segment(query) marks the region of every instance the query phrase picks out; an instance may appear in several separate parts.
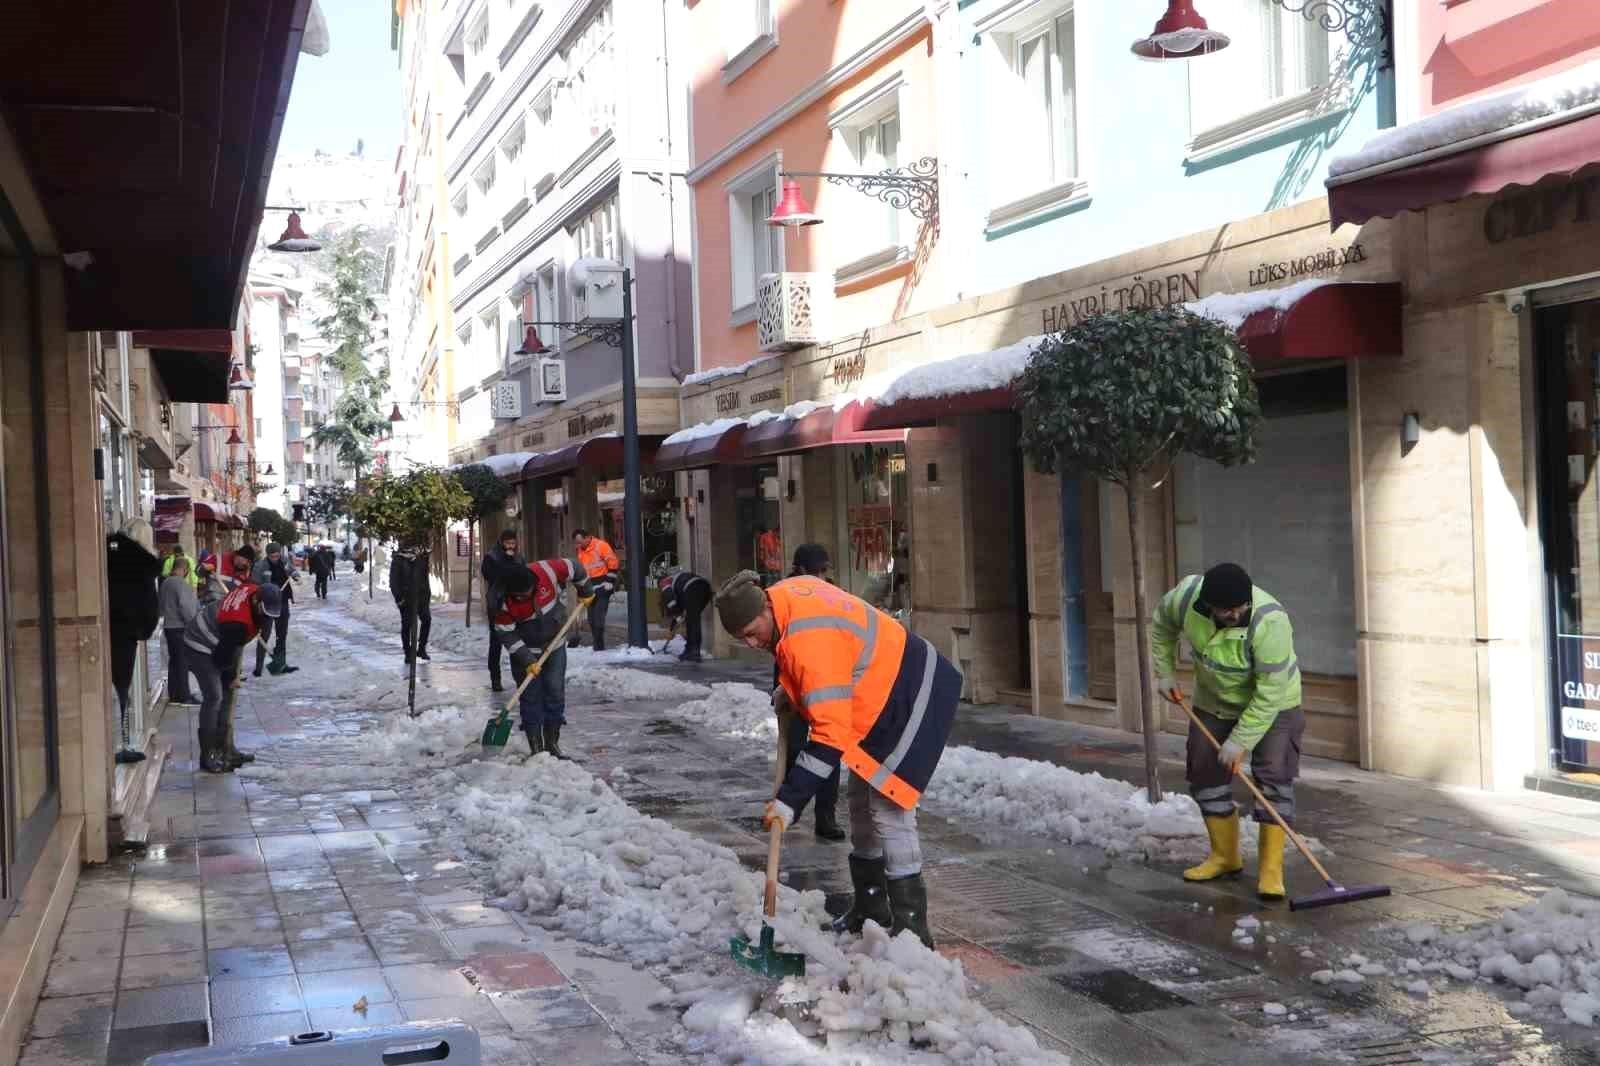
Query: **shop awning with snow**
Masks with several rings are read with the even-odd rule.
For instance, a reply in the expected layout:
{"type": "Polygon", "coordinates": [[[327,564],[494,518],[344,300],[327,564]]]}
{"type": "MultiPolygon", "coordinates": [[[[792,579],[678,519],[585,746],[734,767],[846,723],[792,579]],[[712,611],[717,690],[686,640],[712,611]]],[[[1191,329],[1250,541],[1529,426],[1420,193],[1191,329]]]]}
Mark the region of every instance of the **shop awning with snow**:
{"type": "Polygon", "coordinates": [[[1245,350],[1256,365],[1296,361],[1398,356],[1402,350],[1402,289],[1398,282],[1373,283],[1310,280],[1277,289],[1234,294],[1218,294],[1185,305],[1189,310],[1219,320],[1236,331],[1245,350]]]}
{"type": "Polygon", "coordinates": [[[654,468],[657,473],[667,473],[707,467],[736,461],[742,456],[744,440],[752,423],[744,418],[725,418],[689,427],[666,437],[655,453],[654,468]]]}
{"type": "Polygon", "coordinates": [[[213,403],[223,404],[229,401],[228,381],[233,349],[233,333],[225,329],[133,331],[131,342],[134,346],[149,349],[152,366],[160,376],[169,398],[172,402],[213,403]]]}
{"type": "Polygon", "coordinates": [[[1015,398],[1013,383],[1019,377],[1043,335],[1036,335],[993,350],[962,356],[912,368],[899,375],[869,404],[863,418],[864,429],[882,429],[934,424],[940,417],[990,413],[1013,409],[1015,398]]]}
{"type": "MultiPolygon", "coordinates": [[[[620,467],[623,463],[623,438],[615,433],[569,444],[552,452],[535,454],[523,467],[520,480],[529,480],[568,473],[581,467],[620,467]]],[[[652,462],[659,437],[641,435],[640,440],[640,464],[648,465],[652,462]]]]}
{"type": "Polygon", "coordinates": [[[1600,60],[1486,99],[1468,102],[1379,134],[1354,154],[1332,160],[1327,181],[1331,225],[1363,224],[1372,219],[1458,200],[1474,194],[1492,194],[1513,186],[1531,186],[1546,178],[1569,177],[1600,161],[1600,64],[1600,60]]]}
{"type": "Polygon", "coordinates": [[[503,479],[514,482],[522,480],[523,471],[529,462],[539,457],[543,453],[517,452],[496,454],[471,462],[456,464],[450,467],[450,471],[458,471],[468,466],[483,465],[489,468],[492,473],[503,479]]]}
{"type": "Polygon", "coordinates": [[[835,402],[807,401],[792,405],[781,415],[754,426],[744,434],[742,454],[745,461],[765,459],[829,446],[904,442],[904,429],[869,429],[863,424],[871,404],[861,400],[842,398],[835,402]]]}

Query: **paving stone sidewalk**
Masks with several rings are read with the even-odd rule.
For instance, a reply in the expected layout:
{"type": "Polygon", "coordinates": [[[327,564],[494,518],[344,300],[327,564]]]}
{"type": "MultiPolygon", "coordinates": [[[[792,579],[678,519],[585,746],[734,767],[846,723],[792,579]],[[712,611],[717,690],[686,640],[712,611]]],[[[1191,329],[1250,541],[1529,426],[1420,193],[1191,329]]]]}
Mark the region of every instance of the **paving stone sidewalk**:
{"type": "MultiPolygon", "coordinates": [[[[1554,885],[1600,894],[1600,821],[1585,802],[1531,793],[1494,796],[1440,789],[1308,759],[1301,791],[1301,826],[1332,848],[1338,877],[1393,884],[1391,899],[1298,914],[1257,904],[1251,881],[1186,886],[1175,864],[1110,861],[1097,850],[922,814],[932,913],[942,952],[960,957],[989,1005],[1080,1063],[1497,1062],[1598,1063],[1591,1030],[1529,1025],[1511,1016],[1494,988],[1467,985],[1422,1001],[1380,981],[1353,988],[1316,986],[1308,973],[1350,950],[1392,959],[1400,926],[1418,919],[1463,928],[1554,885]],[[1247,947],[1231,934],[1236,917],[1258,913],[1269,927],[1247,947]],[[1268,1002],[1289,1004],[1295,1020],[1263,1013],[1268,1002]]],[[[159,839],[148,851],[84,872],[22,1057],[23,1064],[140,1063],[145,1055],[181,1047],[236,1044],[302,1030],[461,1016],[483,1032],[487,1064],[684,1062],[672,1014],[647,1007],[661,984],[649,973],[594,956],[515,915],[484,905],[483,887],[434,814],[398,791],[300,792],[195,771],[192,710],[172,708],[161,727],[174,750],[156,808],[159,839]]],[[[639,809],[729,847],[754,869],[766,859],[757,814],[771,784],[769,754],[674,720],[668,702],[573,703],[564,744],[597,774],[624,765],[632,777],[622,793],[639,809]]],[[[339,602],[353,590],[335,581],[333,600],[297,606],[290,652],[299,674],[247,681],[238,705],[241,746],[281,745],[314,767],[319,738],[373,727],[370,707],[404,692],[397,638],[349,618],[339,602]]],[[[1136,737],[1020,716],[1007,708],[964,708],[955,742],[1139,781],[1144,771],[1136,737]]],[[[825,890],[836,909],[848,899],[843,846],[815,840],[806,817],[785,848],[788,883],[825,890]]],[[[440,652],[421,672],[419,705],[491,706],[481,663],[440,652]]],[[[682,666],[663,657],[647,667],[697,681],[764,681],[770,674],[729,662],[682,666]]],[[[1181,744],[1168,737],[1162,766],[1169,785],[1181,787],[1181,744]]],[[[1304,864],[1290,863],[1292,890],[1316,884],[1304,864]]]]}

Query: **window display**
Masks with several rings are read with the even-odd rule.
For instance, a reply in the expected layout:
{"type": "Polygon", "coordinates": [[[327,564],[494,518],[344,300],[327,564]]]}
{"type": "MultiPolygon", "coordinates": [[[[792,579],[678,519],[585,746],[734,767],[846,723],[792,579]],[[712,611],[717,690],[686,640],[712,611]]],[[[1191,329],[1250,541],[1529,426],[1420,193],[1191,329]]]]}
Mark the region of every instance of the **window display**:
{"type": "Polygon", "coordinates": [[[760,574],[764,586],[781,579],[786,572],[785,547],[782,540],[779,509],[779,481],[777,465],[761,465],[739,469],[735,492],[736,528],[739,568],[753,570],[760,574]]]}
{"type": "Polygon", "coordinates": [[[905,452],[902,444],[837,447],[835,460],[839,484],[843,486],[844,505],[842,510],[844,558],[836,561],[839,582],[847,589],[900,620],[908,619],[912,604],[908,483],[905,452]]]}

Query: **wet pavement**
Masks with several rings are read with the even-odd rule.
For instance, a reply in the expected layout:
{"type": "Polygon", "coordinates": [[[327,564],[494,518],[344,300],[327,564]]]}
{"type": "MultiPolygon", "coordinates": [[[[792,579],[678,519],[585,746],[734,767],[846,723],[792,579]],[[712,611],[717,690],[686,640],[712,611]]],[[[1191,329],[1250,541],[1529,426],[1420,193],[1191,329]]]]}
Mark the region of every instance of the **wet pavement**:
{"type": "MultiPolygon", "coordinates": [[[[1381,976],[1356,986],[1314,984],[1309,975],[1355,952],[1396,970],[1406,957],[1403,926],[1416,921],[1463,929],[1556,885],[1600,895],[1600,811],[1580,801],[1529,792],[1495,796],[1429,787],[1312,758],[1299,787],[1300,827],[1327,845],[1336,877],[1393,885],[1391,898],[1297,913],[1256,901],[1251,864],[1241,880],[1189,886],[1177,864],[1108,860],[1101,850],[920,813],[932,917],[941,952],[960,958],[988,1007],[1081,1063],[1600,1063],[1593,1029],[1527,1023],[1507,1012],[1508,997],[1492,985],[1454,985],[1423,1000],[1381,976]],[[1234,935],[1235,920],[1249,913],[1263,922],[1250,944],[1234,935]]],[[[465,1017],[486,1035],[485,1063],[690,1061],[673,1042],[674,1017],[645,1005],[661,986],[652,974],[600,958],[512,913],[486,908],[469,860],[403,787],[327,794],[195,773],[191,712],[173,708],[161,728],[174,750],[159,796],[151,849],[84,873],[22,1060],[23,1064],[129,1062],[174,1047],[237,1043],[311,1027],[352,1027],[402,1019],[465,1017]]],[[[771,754],[673,718],[670,702],[573,700],[562,744],[596,774],[627,768],[618,791],[638,809],[733,850],[753,870],[766,861],[757,815],[771,788],[771,754]]],[[[319,738],[372,728],[371,708],[400,706],[406,685],[396,637],[352,619],[340,606],[352,583],[337,581],[332,601],[298,606],[292,628],[293,676],[247,681],[239,706],[239,741],[316,763],[319,738]]],[[[954,742],[1140,782],[1144,770],[1137,737],[1022,716],[1007,708],[964,707],[954,742]]],[[[785,842],[786,883],[825,891],[834,910],[847,904],[846,846],[816,840],[808,812],[785,842]]],[[[419,671],[418,705],[493,706],[481,662],[441,651],[419,671]]],[[[771,672],[730,662],[683,666],[663,657],[637,666],[700,681],[768,681],[771,672]]],[[[1165,738],[1162,769],[1169,787],[1182,784],[1180,738],[1165,738]]],[[[1318,886],[1316,875],[1296,857],[1288,864],[1291,894],[1318,886]]]]}

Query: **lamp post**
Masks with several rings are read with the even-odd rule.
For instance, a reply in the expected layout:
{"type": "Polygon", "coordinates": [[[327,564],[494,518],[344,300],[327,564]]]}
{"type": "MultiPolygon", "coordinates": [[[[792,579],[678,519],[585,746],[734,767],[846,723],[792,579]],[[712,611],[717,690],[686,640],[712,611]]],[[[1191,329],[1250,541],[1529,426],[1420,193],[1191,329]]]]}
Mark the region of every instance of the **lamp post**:
{"type": "Polygon", "coordinates": [[[624,268],[622,272],[622,318],[614,322],[537,321],[524,323],[528,330],[527,339],[517,354],[539,354],[549,349],[539,340],[535,326],[545,326],[563,329],[621,350],[624,489],[624,541],[627,558],[628,644],[648,648],[644,601],[644,568],[640,497],[641,465],[637,419],[636,375],[633,333],[632,269],[624,268]]]}

